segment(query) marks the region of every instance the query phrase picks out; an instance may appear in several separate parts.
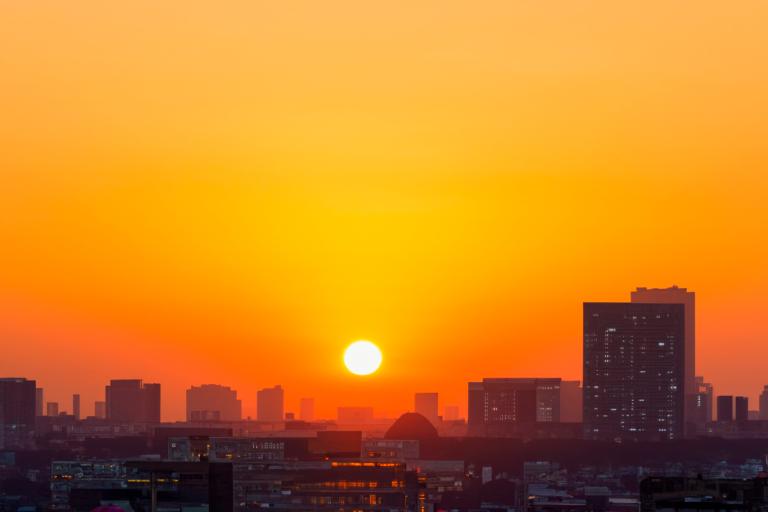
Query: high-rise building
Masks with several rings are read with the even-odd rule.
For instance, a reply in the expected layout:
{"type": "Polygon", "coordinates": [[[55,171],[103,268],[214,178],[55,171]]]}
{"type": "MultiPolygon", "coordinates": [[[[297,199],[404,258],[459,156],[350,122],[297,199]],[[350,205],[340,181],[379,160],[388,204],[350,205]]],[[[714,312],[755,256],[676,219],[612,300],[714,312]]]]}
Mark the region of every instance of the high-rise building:
{"type": "Polygon", "coordinates": [[[560,421],[568,423],[578,423],[582,422],[583,412],[583,392],[580,381],[562,381],[560,387],[560,421]]]}
{"type": "Polygon", "coordinates": [[[683,387],[685,364],[685,306],[680,304],[622,303],[583,303],[584,358],[583,425],[585,438],[599,440],[668,440],[681,438],[684,430],[684,402],[683,387]]]}
{"type": "Polygon", "coordinates": [[[284,391],[280,385],[273,386],[275,387],[262,389],[257,392],[257,420],[262,421],[268,421],[275,422],[284,420],[284,391]]]}
{"type": "Polygon", "coordinates": [[[455,405],[446,405],[444,408],[444,421],[455,421],[460,419],[460,413],[459,406],[455,405]]]}
{"type": "Polygon", "coordinates": [[[47,402],[46,407],[46,415],[50,417],[55,417],[59,415],[59,406],[58,402],[47,402]]]}
{"type": "Polygon", "coordinates": [[[44,416],[44,388],[36,388],[36,392],[35,411],[36,416],[44,416]]]}
{"type": "Polygon", "coordinates": [[[749,418],[749,406],[748,397],[742,396],[736,396],[734,404],[735,421],[747,421],[749,418]]]}
{"type": "Polygon", "coordinates": [[[300,413],[299,418],[304,421],[314,421],[315,417],[315,409],[314,398],[302,398],[300,401],[300,413]]]}
{"type": "Polygon", "coordinates": [[[696,376],[696,392],[694,396],[694,401],[691,413],[689,417],[691,422],[695,424],[698,428],[702,428],[706,423],[712,421],[713,415],[713,404],[714,396],[712,384],[704,382],[704,376],[696,376]]]}
{"type": "Polygon", "coordinates": [[[76,420],[81,420],[80,395],[78,394],[73,394],[72,401],[72,414],[76,420]]]}
{"type": "Polygon", "coordinates": [[[194,386],[186,391],[186,411],[187,421],[239,421],[242,417],[242,404],[237,395],[237,391],[224,386],[209,384],[194,386]]]}
{"type": "Polygon", "coordinates": [[[106,401],[95,401],[94,406],[94,417],[101,419],[106,419],[106,401]]]}
{"type": "Polygon", "coordinates": [[[768,385],[765,385],[763,390],[760,395],[759,400],[759,419],[764,420],[768,420],[768,385]]]}
{"type": "Polygon", "coordinates": [[[120,380],[111,380],[105,389],[106,405],[106,416],[109,420],[126,423],[160,423],[161,413],[161,389],[160,384],[143,383],[141,379],[122,379],[120,380]]]}
{"type": "Polygon", "coordinates": [[[470,382],[468,386],[468,425],[472,432],[479,432],[485,428],[495,428],[540,422],[560,422],[560,390],[561,378],[487,378],[480,382],[470,382]]]}
{"type": "Polygon", "coordinates": [[[17,448],[30,448],[33,444],[35,424],[36,400],[36,381],[22,378],[0,378],[0,449],[17,448]]]}
{"type": "Polygon", "coordinates": [[[426,393],[415,393],[414,398],[414,408],[415,412],[421,414],[430,421],[433,425],[437,425],[439,419],[438,416],[438,393],[434,392],[428,392],[426,393]]]}
{"type": "Polygon", "coordinates": [[[717,397],[717,422],[729,422],[734,420],[733,411],[734,405],[733,396],[729,395],[722,395],[717,397]]]}

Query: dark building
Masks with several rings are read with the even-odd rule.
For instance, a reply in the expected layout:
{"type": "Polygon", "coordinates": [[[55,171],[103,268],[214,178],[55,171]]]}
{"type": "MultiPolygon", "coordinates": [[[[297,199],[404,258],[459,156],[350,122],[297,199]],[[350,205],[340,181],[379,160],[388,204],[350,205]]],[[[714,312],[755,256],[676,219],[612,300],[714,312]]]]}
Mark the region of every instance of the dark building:
{"type": "Polygon", "coordinates": [[[682,512],[717,511],[734,511],[755,512],[765,510],[768,506],[768,479],[761,477],[750,479],[713,479],[674,477],[649,477],[640,482],[640,492],[641,512],[670,511],[682,512]]]}
{"type": "Polygon", "coordinates": [[[717,422],[729,422],[734,420],[733,412],[733,396],[729,395],[722,395],[717,397],[717,422]]]}
{"type": "Polygon", "coordinates": [[[561,378],[487,378],[480,382],[469,382],[468,387],[468,425],[471,433],[479,434],[497,430],[501,427],[509,427],[540,422],[560,422],[560,390],[561,378]]]}
{"type": "Polygon", "coordinates": [[[768,420],[768,385],[765,385],[763,390],[760,395],[759,400],[759,419],[764,420],[768,420]]]}
{"type": "Polygon", "coordinates": [[[118,422],[131,423],[160,423],[161,411],[160,384],[143,383],[140,379],[128,379],[126,380],[111,380],[105,389],[106,401],[106,413],[107,419],[118,422]]]}
{"type": "Polygon", "coordinates": [[[79,394],[73,394],[72,401],[72,414],[76,420],[81,420],[81,402],[79,394]]]}
{"type": "Polygon", "coordinates": [[[695,293],[674,285],[668,288],[651,288],[639,287],[631,293],[631,303],[673,304],[683,304],[685,308],[685,335],[684,347],[685,351],[684,366],[684,391],[685,409],[684,413],[688,418],[694,414],[693,410],[697,388],[695,368],[695,293]]]}
{"type": "Polygon", "coordinates": [[[193,386],[186,391],[186,399],[187,421],[239,421],[242,417],[242,405],[237,396],[237,391],[225,386],[210,384],[206,384],[199,386],[193,386]]]}
{"type": "Polygon", "coordinates": [[[735,421],[748,421],[749,417],[748,397],[740,396],[736,396],[734,404],[735,404],[734,413],[735,411],[735,421]]]}
{"type": "Polygon", "coordinates": [[[704,382],[703,376],[696,376],[696,392],[694,396],[694,401],[690,416],[687,420],[693,423],[700,431],[707,423],[712,421],[713,417],[713,397],[714,393],[712,384],[704,382]]]}
{"type": "Polygon", "coordinates": [[[15,448],[30,448],[33,443],[35,424],[37,394],[35,381],[22,378],[1,378],[0,383],[0,449],[15,448]]]}
{"type": "Polygon", "coordinates": [[[583,311],[584,334],[583,367],[584,384],[583,419],[584,434],[587,439],[615,441],[628,440],[670,440],[682,438],[684,428],[684,399],[683,388],[685,357],[685,307],[680,304],[608,303],[585,303],[583,311]]]}

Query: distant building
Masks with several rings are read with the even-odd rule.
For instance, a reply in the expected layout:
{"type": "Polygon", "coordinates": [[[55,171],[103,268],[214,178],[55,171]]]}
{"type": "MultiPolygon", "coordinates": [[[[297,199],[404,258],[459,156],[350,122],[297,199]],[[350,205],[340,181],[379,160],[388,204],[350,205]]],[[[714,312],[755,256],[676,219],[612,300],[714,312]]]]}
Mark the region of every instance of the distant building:
{"type": "Polygon", "coordinates": [[[35,381],[22,378],[0,378],[0,449],[19,448],[28,448],[32,447],[35,429],[36,404],[37,394],[35,381]]]}
{"type": "Polygon", "coordinates": [[[444,421],[455,421],[460,419],[460,411],[459,406],[455,405],[446,405],[444,408],[444,421]]]}
{"type": "Polygon", "coordinates": [[[95,401],[94,406],[94,417],[101,419],[106,419],[106,401],[95,401]]]}
{"type": "Polygon", "coordinates": [[[36,392],[35,411],[36,416],[44,416],[44,388],[36,388],[36,392]]]}
{"type": "Polygon", "coordinates": [[[438,393],[434,392],[427,392],[425,393],[415,393],[414,398],[414,411],[422,415],[435,425],[439,422],[438,413],[438,393]]]}
{"type": "Polygon", "coordinates": [[[314,398],[302,398],[300,401],[300,406],[299,419],[305,421],[314,421],[315,417],[315,409],[314,398]]]}
{"type": "Polygon", "coordinates": [[[284,391],[280,385],[273,386],[275,387],[262,389],[257,392],[257,421],[267,421],[276,422],[283,421],[284,417],[284,391]]]}
{"type": "Polygon", "coordinates": [[[105,389],[106,403],[106,418],[113,421],[127,423],[160,423],[161,415],[161,391],[160,384],[143,383],[141,379],[129,379],[127,380],[111,380],[105,389]]]}
{"type": "Polygon", "coordinates": [[[480,382],[470,382],[468,386],[468,425],[471,432],[479,433],[502,429],[505,427],[518,428],[523,425],[532,425],[538,422],[560,422],[560,390],[561,378],[487,378],[480,382]]]}
{"type": "Polygon", "coordinates": [[[59,404],[56,402],[47,402],[46,407],[46,415],[50,417],[55,417],[59,415],[59,404]]]}
{"type": "Polygon", "coordinates": [[[583,392],[580,381],[562,381],[560,385],[560,421],[570,423],[578,423],[582,422],[583,412],[583,392]]]}
{"type": "Polygon", "coordinates": [[[584,385],[583,422],[584,434],[587,439],[616,441],[627,440],[669,440],[682,438],[684,430],[684,402],[683,387],[685,364],[685,307],[681,304],[615,303],[584,303],[583,314],[584,349],[584,385]]]}
{"type": "Polygon", "coordinates": [[[337,420],[339,424],[363,424],[371,422],[374,416],[373,408],[371,407],[342,406],[337,408],[337,420]]]}
{"type": "Polygon", "coordinates": [[[695,293],[673,285],[668,288],[649,288],[639,287],[631,293],[631,303],[673,304],[683,304],[685,309],[684,331],[684,375],[683,382],[684,388],[685,412],[686,416],[690,415],[697,389],[695,373],[695,293]]]}
{"type": "Polygon", "coordinates": [[[73,394],[72,401],[72,413],[76,421],[81,419],[81,402],[79,394],[73,394]]]}
{"type": "Polygon", "coordinates": [[[237,391],[224,386],[209,384],[194,386],[186,391],[186,413],[187,421],[239,421],[242,417],[242,405],[237,396],[237,391]]]}
{"type": "Polygon", "coordinates": [[[735,421],[747,421],[749,418],[749,406],[748,397],[740,396],[736,396],[734,404],[735,421]]]}
{"type": "Polygon", "coordinates": [[[763,390],[760,395],[759,400],[759,418],[762,420],[768,420],[768,385],[765,385],[763,390]]]}
{"type": "Polygon", "coordinates": [[[693,423],[700,429],[707,423],[713,420],[713,404],[714,396],[712,384],[704,382],[704,376],[696,376],[696,392],[694,396],[694,402],[689,420],[693,423]]]}
{"type": "Polygon", "coordinates": [[[734,420],[733,412],[734,407],[733,400],[733,396],[729,395],[722,395],[717,397],[717,422],[729,422],[734,420]]]}

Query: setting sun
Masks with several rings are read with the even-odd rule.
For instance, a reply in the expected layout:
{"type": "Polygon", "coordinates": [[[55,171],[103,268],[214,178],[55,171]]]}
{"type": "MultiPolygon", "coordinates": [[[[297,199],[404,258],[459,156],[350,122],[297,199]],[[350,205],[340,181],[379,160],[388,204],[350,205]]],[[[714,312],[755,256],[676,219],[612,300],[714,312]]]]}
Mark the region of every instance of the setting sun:
{"type": "Polygon", "coordinates": [[[344,355],[344,361],[345,365],[350,372],[357,375],[368,375],[373,373],[380,367],[382,360],[382,354],[380,350],[376,345],[369,341],[362,340],[353,343],[346,348],[344,355]]]}

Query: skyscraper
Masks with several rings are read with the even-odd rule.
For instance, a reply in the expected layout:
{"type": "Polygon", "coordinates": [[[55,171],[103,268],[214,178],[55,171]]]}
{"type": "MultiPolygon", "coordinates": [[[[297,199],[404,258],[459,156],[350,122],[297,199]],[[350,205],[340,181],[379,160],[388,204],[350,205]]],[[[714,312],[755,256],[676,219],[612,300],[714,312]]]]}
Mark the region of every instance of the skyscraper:
{"type": "Polygon", "coordinates": [[[433,425],[437,425],[438,421],[438,393],[434,392],[429,392],[425,393],[415,393],[414,398],[414,411],[422,415],[430,421],[433,425]]]}
{"type": "Polygon", "coordinates": [[[490,428],[497,430],[504,427],[512,427],[539,422],[560,422],[560,390],[561,378],[487,378],[480,382],[469,382],[468,387],[468,425],[471,431],[479,433],[490,428]]]}
{"type": "Polygon", "coordinates": [[[186,407],[187,421],[204,421],[208,420],[221,421],[239,421],[242,416],[242,404],[237,395],[237,391],[224,386],[209,384],[194,386],[186,391],[186,407]]]}
{"type": "Polygon", "coordinates": [[[50,417],[55,417],[59,415],[59,406],[58,402],[47,402],[46,407],[46,415],[50,417]]]}
{"type": "Polygon", "coordinates": [[[680,304],[619,303],[584,303],[583,314],[584,342],[584,390],[583,417],[585,438],[600,440],[653,440],[678,439],[682,437],[684,425],[684,401],[683,388],[685,365],[685,306],[680,304]]]}
{"type": "Polygon", "coordinates": [[[36,381],[22,378],[1,378],[0,383],[0,449],[17,448],[30,448],[33,443],[35,425],[36,399],[36,381]]]}
{"type": "Polygon", "coordinates": [[[733,421],[733,396],[729,395],[722,395],[717,397],[717,422],[728,422],[733,421]]]}
{"type": "Polygon", "coordinates": [[[106,405],[106,415],[107,419],[118,422],[131,423],[159,423],[161,416],[161,405],[160,401],[161,391],[160,384],[143,383],[141,379],[126,379],[122,380],[111,380],[105,389],[106,405]]]}
{"type": "Polygon", "coordinates": [[[764,420],[768,420],[768,385],[765,385],[763,390],[760,395],[759,400],[759,419],[764,420]]]}
{"type": "Polygon", "coordinates": [[[257,420],[262,421],[282,421],[284,414],[284,391],[280,385],[273,386],[275,387],[262,389],[257,392],[257,420]]]}
{"type": "Polygon", "coordinates": [[[735,421],[748,421],[749,411],[748,397],[742,396],[736,396],[734,404],[735,421]]]}
{"type": "Polygon", "coordinates": [[[106,401],[95,401],[94,406],[94,417],[101,419],[106,419],[106,401]]]}
{"type": "Polygon", "coordinates": [[[714,394],[712,384],[704,382],[703,376],[696,376],[696,392],[694,396],[694,403],[690,419],[698,428],[702,428],[706,423],[712,421],[713,417],[713,398],[714,394]]]}
{"type": "Polygon", "coordinates": [[[314,406],[314,398],[302,398],[300,401],[300,419],[304,421],[314,421],[315,417],[314,406]]]}
{"type": "Polygon", "coordinates": [[[685,308],[685,343],[684,410],[685,416],[692,416],[697,391],[695,367],[695,293],[674,285],[668,288],[649,288],[639,287],[631,293],[631,303],[683,304],[685,308]]]}
{"type": "Polygon", "coordinates": [[[77,420],[81,419],[80,399],[80,395],[78,394],[73,394],[72,401],[73,399],[72,408],[72,413],[75,419],[77,420]]]}

